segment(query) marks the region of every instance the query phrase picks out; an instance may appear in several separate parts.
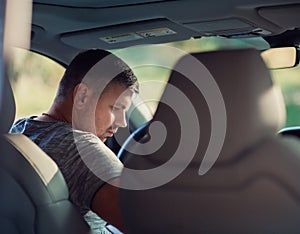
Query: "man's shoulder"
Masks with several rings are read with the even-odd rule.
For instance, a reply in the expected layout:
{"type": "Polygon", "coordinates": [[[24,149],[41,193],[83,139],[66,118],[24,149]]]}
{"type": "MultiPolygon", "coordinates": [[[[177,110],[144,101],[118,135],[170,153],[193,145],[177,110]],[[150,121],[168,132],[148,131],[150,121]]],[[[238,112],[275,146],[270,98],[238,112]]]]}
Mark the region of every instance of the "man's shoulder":
{"type": "Polygon", "coordinates": [[[18,133],[23,134],[27,136],[33,140],[47,138],[58,138],[62,137],[67,138],[72,138],[72,131],[73,133],[72,125],[62,122],[48,122],[36,120],[35,121],[34,117],[24,118],[17,120],[11,128],[9,132],[12,133],[18,133]]]}
{"type": "Polygon", "coordinates": [[[50,148],[55,148],[59,145],[61,147],[64,145],[70,147],[73,145],[80,144],[91,145],[89,146],[100,145],[104,145],[97,136],[92,133],[84,131],[74,129],[71,124],[63,122],[47,122],[43,121],[35,120],[33,116],[29,118],[24,118],[16,121],[12,128],[10,129],[10,133],[20,133],[25,135],[31,139],[43,149],[50,148]]]}

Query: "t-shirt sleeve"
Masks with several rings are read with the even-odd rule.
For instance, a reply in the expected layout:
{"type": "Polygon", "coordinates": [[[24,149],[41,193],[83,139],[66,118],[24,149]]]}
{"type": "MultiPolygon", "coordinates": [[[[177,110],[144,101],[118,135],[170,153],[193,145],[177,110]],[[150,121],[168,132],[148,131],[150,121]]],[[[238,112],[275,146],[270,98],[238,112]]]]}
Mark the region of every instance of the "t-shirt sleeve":
{"type": "Polygon", "coordinates": [[[73,133],[76,149],[75,151],[77,155],[74,155],[73,160],[69,160],[70,167],[68,171],[72,171],[72,176],[69,177],[67,182],[70,192],[70,200],[81,208],[81,213],[84,213],[91,208],[92,199],[100,187],[104,185],[107,181],[120,176],[123,168],[123,165],[113,152],[99,139],[95,135],[88,133],[77,133],[73,133]]]}

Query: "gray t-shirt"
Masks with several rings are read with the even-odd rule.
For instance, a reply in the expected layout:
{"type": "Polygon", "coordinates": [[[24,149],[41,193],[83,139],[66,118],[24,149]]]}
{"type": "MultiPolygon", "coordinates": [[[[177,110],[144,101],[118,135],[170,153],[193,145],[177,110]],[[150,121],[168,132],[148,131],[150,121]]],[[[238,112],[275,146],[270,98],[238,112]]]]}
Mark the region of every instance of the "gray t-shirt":
{"type": "MultiPolygon", "coordinates": [[[[91,205],[93,197],[99,188],[104,185],[106,181],[120,176],[123,166],[119,160],[115,155],[98,137],[91,133],[73,129],[71,124],[63,122],[47,122],[34,120],[34,117],[19,119],[11,128],[10,133],[21,133],[27,136],[49,155],[56,163],[60,169],[66,181],[69,191],[71,201],[78,209],[82,215],[87,215],[86,220],[91,224],[89,217],[91,217],[91,205]]],[[[105,222],[99,220],[99,232],[105,222]]]]}

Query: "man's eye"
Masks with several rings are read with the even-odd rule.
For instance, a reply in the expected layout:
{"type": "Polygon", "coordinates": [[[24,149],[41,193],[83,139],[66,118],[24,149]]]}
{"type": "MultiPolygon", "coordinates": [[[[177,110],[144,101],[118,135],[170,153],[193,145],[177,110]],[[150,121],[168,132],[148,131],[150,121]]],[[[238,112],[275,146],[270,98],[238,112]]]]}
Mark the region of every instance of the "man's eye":
{"type": "Polygon", "coordinates": [[[122,109],[119,107],[113,106],[113,111],[120,111],[122,109]]]}

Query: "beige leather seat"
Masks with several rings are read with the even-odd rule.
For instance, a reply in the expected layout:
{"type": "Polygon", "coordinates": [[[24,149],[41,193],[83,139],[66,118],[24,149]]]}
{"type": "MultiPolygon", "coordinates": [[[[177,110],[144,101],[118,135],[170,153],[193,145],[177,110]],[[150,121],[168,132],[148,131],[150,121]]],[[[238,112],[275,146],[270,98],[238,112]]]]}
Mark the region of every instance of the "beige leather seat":
{"type": "MultiPolygon", "coordinates": [[[[174,93],[172,87],[178,87],[195,109],[200,130],[196,149],[191,161],[181,174],[166,184],[146,190],[121,190],[121,201],[124,224],[127,233],[299,233],[300,201],[300,143],[297,139],[277,135],[278,130],[284,125],[285,111],[282,98],[274,88],[270,75],[263,62],[258,51],[250,50],[233,50],[192,54],[211,72],[198,74],[198,79],[205,82],[203,75],[212,76],[218,85],[225,104],[226,118],[222,118],[222,110],[213,123],[211,113],[214,103],[208,102],[207,95],[214,92],[209,92],[204,95],[196,85],[180,72],[173,72],[168,83],[172,85],[167,87],[162,99],[184,103],[184,98],[180,99],[174,93]],[[199,170],[205,154],[207,165],[217,159],[214,165],[203,175],[199,175],[199,170]],[[221,138],[225,132],[224,144],[219,155],[214,155],[214,151],[219,145],[215,143],[221,138]],[[211,142],[217,146],[209,150],[211,142]],[[222,133],[225,124],[226,130],[222,133]]],[[[183,136],[184,124],[180,122],[182,113],[177,113],[165,104],[160,104],[152,122],[162,121],[167,131],[167,136],[161,147],[153,153],[143,144],[129,143],[135,146],[136,153],[123,152],[128,167],[140,170],[150,170],[170,161],[177,150],[181,147],[180,156],[172,163],[164,164],[166,173],[174,171],[184,166],[184,160],[190,157],[189,153],[198,129],[197,124],[190,130],[190,134],[183,136]]],[[[163,172],[152,179],[142,173],[138,176],[134,173],[124,173],[121,181],[124,186],[133,179],[136,187],[152,186],[154,181],[164,177],[163,172]]],[[[189,55],[179,61],[174,70],[191,72],[199,69],[191,64],[189,55]]],[[[151,139],[159,138],[159,131],[150,131],[151,139]]],[[[202,82],[203,86],[208,87],[208,83],[202,82]]]]}

